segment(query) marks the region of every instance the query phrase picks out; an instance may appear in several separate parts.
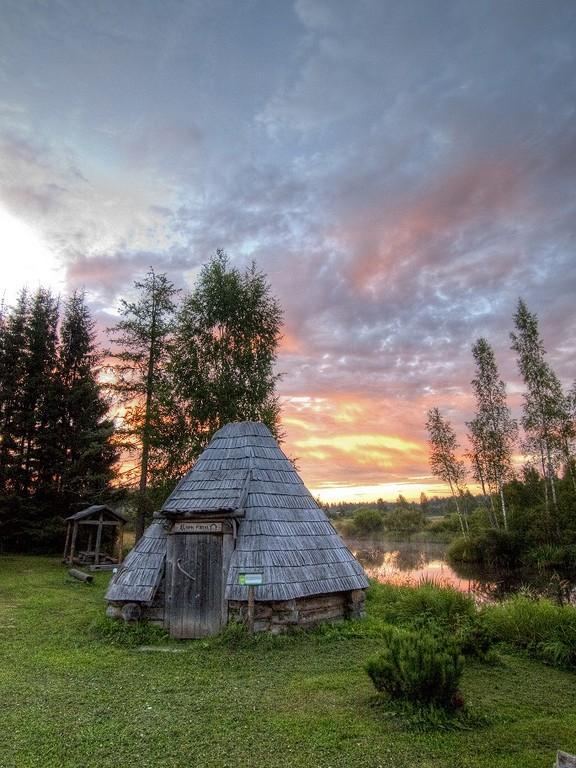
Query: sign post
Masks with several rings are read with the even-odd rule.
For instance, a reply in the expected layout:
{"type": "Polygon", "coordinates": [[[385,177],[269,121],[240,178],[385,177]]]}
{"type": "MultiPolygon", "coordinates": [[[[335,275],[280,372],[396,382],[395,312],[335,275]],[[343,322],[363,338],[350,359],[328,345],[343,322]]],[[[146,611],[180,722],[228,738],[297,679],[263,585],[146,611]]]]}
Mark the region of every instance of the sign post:
{"type": "Polygon", "coordinates": [[[254,633],[255,600],[255,587],[263,584],[263,573],[240,573],[238,576],[238,585],[248,586],[248,607],[247,622],[249,633],[254,633]]]}

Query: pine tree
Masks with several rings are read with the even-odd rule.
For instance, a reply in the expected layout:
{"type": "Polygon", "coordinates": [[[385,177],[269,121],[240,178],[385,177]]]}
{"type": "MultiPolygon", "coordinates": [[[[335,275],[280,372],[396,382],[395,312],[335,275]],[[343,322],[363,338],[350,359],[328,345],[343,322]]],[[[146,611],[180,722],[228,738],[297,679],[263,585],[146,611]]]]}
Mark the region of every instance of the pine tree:
{"type": "Polygon", "coordinates": [[[54,428],[53,419],[54,415],[51,386],[57,363],[56,351],[59,308],[57,299],[46,289],[40,288],[32,298],[25,334],[23,354],[24,364],[21,409],[18,415],[17,429],[19,444],[17,451],[17,472],[15,480],[15,489],[18,494],[26,497],[33,495],[42,479],[41,474],[46,474],[48,468],[41,466],[41,457],[39,447],[41,440],[40,434],[54,428]]]}
{"type": "Polygon", "coordinates": [[[81,294],[76,294],[67,302],[59,340],[58,334],[59,306],[57,301],[46,289],[40,289],[31,299],[22,291],[15,307],[6,313],[0,325],[0,521],[2,539],[8,549],[48,551],[61,544],[61,518],[78,509],[79,504],[101,500],[108,489],[115,453],[111,445],[112,422],[106,419],[107,405],[102,397],[97,379],[97,363],[92,322],[81,294]]]}
{"type": "Polygon", "coordinates": [[[117,362],[113,367],[115,379],[112,388],[125,408],[123,430],[133,450],[137,450],[140,456],[139,469],[136,526],[136,541],[140,538],[144,530],[147,510],[147,488],[150,476],[150,463],[156,458],[154,453],[161,453],[163,445],[162,435],[167,428],[166,421],[174,411],[160,396],[164,366],[167,358],[168,344],[171,333],[177,290],[163,273],[157,275],[151,267],[143,281],[136,281],[134,285],[138,293],[137,299],[132,302],[121,300],[120,314],[124,317],[108,332],[112,334],[111,340],[118,348],[113,355],[117,362]]]}
{"type": "Polygon", "coordinates": [[[517,427],[506,401],[506,390],[504,382],[500,379],[493,350],[485,339],[481,338],[473,345],[472,351],[476,364],[476,376],[471,382],[475,396],[477,409],[474,419],[468,423],[470,441],[472,446],[471,456],[474,477],[481,483],[484,495],[488,486],[493,516],[493,523],[497,522],[495,518],[492,493],[498,493],[500,500],[500,506],[504,528],[508,528],[504,489],[505,483],[512,475],[512,450],[517,436],[517,427]]]}
{"type": "Polygon", "coordinates": [[[219,249],[209,263],[203,267],[196,289],[183,302],[178,318],[170,365],[174,388],[181,401],[187,422],[187,444],[181,448],[188,462],[194,459],[219,427],[232,421],[255,420],[263,422],[278,436],[279,404],[275,389],[279,377],[273,370],[279,341],[282,312],[263,274],[258,272],[254,264],[243,272],[231,266],[228,257],[219,249]]]}
{"type": "Polygon", "coordinates": [[[454,500],[460,522],[462,533],[466,536],[468,532],[468,525],[466,517],[460,503],[460,499],[463,492],[466,473],[464,462],[456,456],[458,445],[456,435],[449,421],[443,418],[438,408],[433,408],[428,411],[426,427],[429,435],[430,455],[429,459],[432,473],[448,485],[454,500]]]}
{"type": "MultiPolygon", "coordinates": [[[[550,506],[557,513],[558,509],[556,486],[556,473],[563,455],[563,435],[570,419],[568,401],[563,392],[558,378],[545,359],[545,350],[539,334],[537,316],[529,312],[524,302],[520,298],[514,321],[518,333],[511,333],[512,349],[518,353],[518,365],[527,390],[524,396],[524,408],[522,423],[527,439],[527,447],[538,455],[543,476],[545,480],[545,500],[546,510],[550,513],[550,506]]],[[[556,534],[560,535],[557,515],[556,516],[556,534]]]]}
{"type": "Polygon", "coordinates": [[[58,396],[60,412],[57,448],[59,456],[59,465],[57,475],[57,490],[65,497],[67,506],[89,501],[94,503],[105,499],[112,476],[112,466],[116,459],[116,451],[112,443],[114,428],[113,421],[107,418],[108,406],[97,376],[102,357],[96,350],[94,322],[91,318],[83,292],[75,292],[66,303],[60,333],[57,376],[58,396]]]}
{"type": "Polygon", "coordinates": [[[3,311],[0,329],[0,493],[11,493],[14,489],[16,470],[16,458],[19,448],[18,425],[22,420],[22,407],[25,372],[25,357],[26,329],[28,321],[29,298],[25,290],[19,294],[16,306],[12,309],[3,311]]]}

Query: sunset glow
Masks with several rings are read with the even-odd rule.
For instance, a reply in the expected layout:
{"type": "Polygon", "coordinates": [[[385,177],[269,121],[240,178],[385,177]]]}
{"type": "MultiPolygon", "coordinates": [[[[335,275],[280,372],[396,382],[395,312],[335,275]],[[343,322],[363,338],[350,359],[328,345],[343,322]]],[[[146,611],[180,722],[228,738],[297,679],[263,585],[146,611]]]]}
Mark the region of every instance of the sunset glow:
{"type": "Polygon", "coordinates": [[[50,288],[57,293],[63,288],[64,278],[63,272],[54,254],[36,229],[19,219],[4,208],[0,207],[0,233],[2,253],[2,278],[0,288],[4,300],[11,305],[21,288],[26,287],[33,291],[39,286],[50,288]]]}

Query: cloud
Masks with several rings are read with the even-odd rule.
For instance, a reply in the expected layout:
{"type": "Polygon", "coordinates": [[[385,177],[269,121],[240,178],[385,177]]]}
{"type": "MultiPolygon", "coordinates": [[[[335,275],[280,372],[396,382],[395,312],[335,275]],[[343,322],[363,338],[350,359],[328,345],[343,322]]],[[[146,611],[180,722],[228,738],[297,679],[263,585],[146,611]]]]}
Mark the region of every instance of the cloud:
{"type": "Polygon", "coordinates": [[[0,201],[14,214],[36,227],[64,264],[70,287],[86,287],[103,324],[122,293],[153,264],[184,288],[217,247],[224,247],[240,267],[255,259],[285,311],[285,328],[279,358],[288,452],[300,456],[303,475],[316,487],[325,483],[431,482],[425,458],[424,413],[439,404],[462,432],[471,411],[472,342],[482,334],[494,345],[504,378],[515,386],[515,408],[520,386],[508,336],[519,294],[538,315],[549,357],[567,384],[576,364],[575,196],[576,8],[570,3],[545,4],[535,0],[471,3],[430,0],[415,12],[409,4],[362,0],[298,0],[279,9],[262,0],[244,4],[221,0],[217,3],[168,3],[161,14],[147,3],[136,16],[117,4],[62,3],[51,13],[26,3],[13,4],[7,16],[0,74],[6,89],[0,109],[4,126],[0,148],[0,201]]]}

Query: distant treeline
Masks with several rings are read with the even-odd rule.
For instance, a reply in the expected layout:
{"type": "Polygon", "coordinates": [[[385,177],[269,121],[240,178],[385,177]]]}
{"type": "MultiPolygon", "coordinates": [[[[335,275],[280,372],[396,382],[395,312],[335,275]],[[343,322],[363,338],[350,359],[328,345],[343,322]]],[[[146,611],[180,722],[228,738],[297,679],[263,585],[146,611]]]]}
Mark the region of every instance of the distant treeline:
{"type": "MultiPolygon", "coordinates": [[[[368,508],[377,510],[383,513],[388,512],[398,507],[408,508],[418,510],[426,517],[443,516],[454,512],[454,504],[451,497],[429,497],[422,492],[419,502],[409,502],[400,494],[393,503],[379,498],[373,501],[363,502],[341,502],[325,503],[318,501],[330,518],[353,517],[357,511],[368,508]]],[[[474,505],[474,496],[468,494],[470,504],[474,505]]]]}

